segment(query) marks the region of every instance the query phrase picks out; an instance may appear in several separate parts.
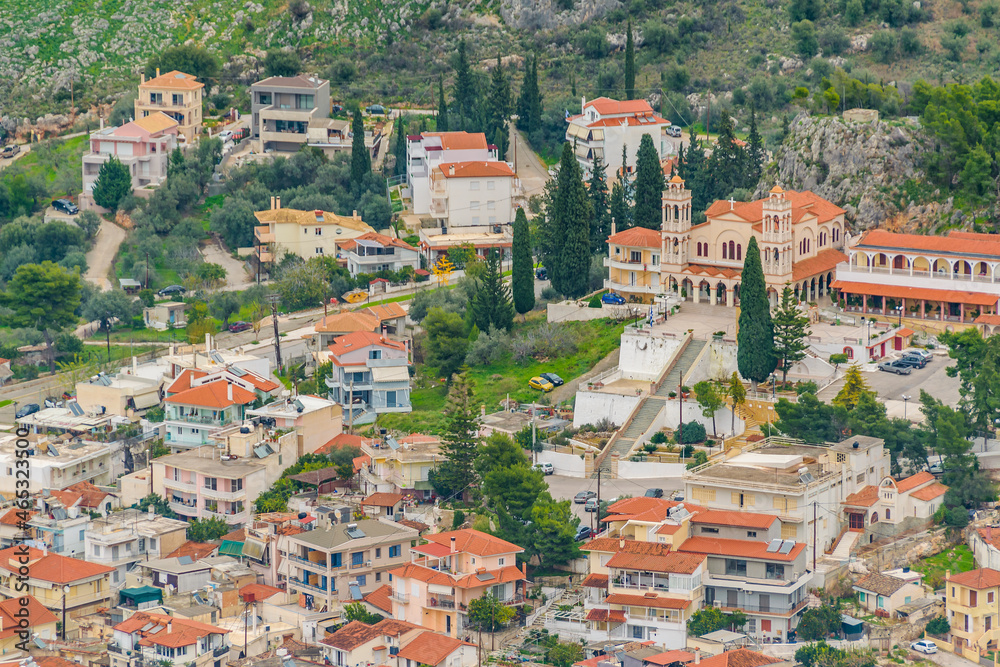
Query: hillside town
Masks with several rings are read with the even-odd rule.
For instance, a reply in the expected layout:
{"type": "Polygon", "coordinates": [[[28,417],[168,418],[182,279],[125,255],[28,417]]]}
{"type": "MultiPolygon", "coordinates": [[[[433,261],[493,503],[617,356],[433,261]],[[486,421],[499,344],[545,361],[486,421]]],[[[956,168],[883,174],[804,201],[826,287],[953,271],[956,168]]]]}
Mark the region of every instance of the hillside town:
{"type": "MultiPolygon", "coordinates": [[[[7,206],[18,192],[0,181],[0,466],[0,667],[465,667],[530,663],[558,667],[869,667],[921,663],[956,667],[1000,663],[1000,528],[996,475],[1000,465],[1000,238],[992,225],[954,226],[931,234],[902,225],[858,225],[858,205],[781,178],[752,110],[746,130],[725,112],[702,127],[673,122],[658,102],[636,95],[584,97],[560,119],[562,133],[543,151],[537,60],[527,62],[518,95],[500,58],[472,86],[463,41],[452,88],[430,109],[339,102],[339,84],[289,63],[247,84],[245,104],[215,105],[216,85],[200,72],[153,66],[137,74],[134,93],[79,136],[82,153],[72,158],[73,193],[7,206]]],[[[858,133],[879,124],[879,109],[833,107],[832,121],[858,133]]],[[[48,149],[37,137],[9,138],[5,171],[48,149]]]]}

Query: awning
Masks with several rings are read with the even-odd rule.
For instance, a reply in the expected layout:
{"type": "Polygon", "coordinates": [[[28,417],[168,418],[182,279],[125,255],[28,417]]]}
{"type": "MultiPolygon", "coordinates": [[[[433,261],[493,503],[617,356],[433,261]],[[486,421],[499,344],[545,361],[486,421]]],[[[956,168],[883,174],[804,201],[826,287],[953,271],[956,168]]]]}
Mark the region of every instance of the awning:
{"type": "Polygon", "coordinates": [[[251,538],[247,538],[242,547],[242,555],[248,557],[253,558],[257,560],[261,560],[264,553],[265,545],[259,541],[251,538]]]}
{"type": "Polygon", "coordinates": [[[226,555],[238,557],[243,556],[243,551],[244,543],[230,540],[223,540],[218,551],[219,555],[226,555]]]}
{"type": "Polygon", "coordinates": [[[156,406],[160,403],[160,397],[158,392],[149,392],[133,396],[133,401],[136,409],[144,409],[156,406]]]}
{"type": "Polygon", "coordinates": [[[162,601],[162,590],[152,586],[144,586],[140,587],[122,589],[119,597],[131,600],[137,604],[147,602],[154,601],[158,602],[162,601]]]}
{"type": "Polygon", "coordinates": [[[386,382],[409,381],[409,374],[406,366],[389,366],[387,367],[375,367],[371,368],[372,377],[375,382],[386,382]]]}
{"type": "Polygon", "coordinates": [[[570,123],[567,128],[567,134],[572,137],[585,137],[587,133],[587,128],[581,126],[573,123],[570,123]]]}
{"type": "Polygon", "coordinates": [[[984,306],[992,306],[998,302],[998,296],[977,292],[910,287],[836,280],[829,286],[845,293],[919,300],[940,301],[950,303],[960,303],[984,306]]]}

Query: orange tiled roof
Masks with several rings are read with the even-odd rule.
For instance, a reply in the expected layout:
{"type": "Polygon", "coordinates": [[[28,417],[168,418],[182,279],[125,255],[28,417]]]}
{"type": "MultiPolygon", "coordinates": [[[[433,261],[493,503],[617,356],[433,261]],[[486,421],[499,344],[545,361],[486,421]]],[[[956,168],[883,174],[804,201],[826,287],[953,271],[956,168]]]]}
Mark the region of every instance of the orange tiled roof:
{"type": "Polygon", "coordinates": [[[672,535],[676,533],[683,527],[679,524],[664,524],[657,529],[656,534],[661,535],[672,535]]]}
{"type": "Polygon", "coordinates": [[[841,504],[864,507],[870,507],[876,503],[879,497],[878,492],[878,487],[872,485],[868,485],[858,491],[851,494],[841,504]]]}
{"type": "Polygon", "coordinates": [[[81,494],[81,499],[80,506],[88,508],[98,508],[103,500],[110,495],[114,495],[100,489],[92,483],[88,481],[82,481],[67,487],[70,490],[77,492],[81,494]]]}
{"type": "MultiPolygon", "coordinates": [[[[27,567],[31,578],[52,583],[63,584],[71,584],[78,581],[101,575],[108,575],[114,568],[74,558],[65,557],[51,552],[44,556],[43,551],[29,546],[27,555],[28,561],[27,567]]],[[[23,564],[19,559],[23,553],[20,546],[14,546],[0,551],[0,570],[15,573],[23,564]]]]}
{"type": "Polygon", "coordinates": [[[195,644],[200,639],[212,634],[228,634],[227,630],[216,626],[184,618],[145,612],[138,612],[115,626],[114,630],[124,632],[128,634],[138,633],[143,638],[137,643],[141,646],[151,646],[156,645],[173,648],[195,644]],[[141,629],[151,622],[155,624],[152,629],[161,628],[154,634],[144,633],[141,629]]]}
{"type": "Polygon", "coordinates": [[[630,247],[660,248],[662,243],[660,232],[656,230],[639,227],[634,227],[618,232],[608,237],[607,243],[630,247]]]}
{"type": "MultiPolygon", "coordinates": [[[[606,522],[619,521],[640,521],[656,523],[665,520],[668,516],[668,510],[682,503],[659,498],[635,497],[621,500],[610,506],[608,510],[609,514],[602,521],[606,522]]],[[[685,502],[685,506],[690,512],[703,511],[702,507],[685,502]]]]}
{"type": "Polygon", "coordinates": [[[616,127],[627,126],[631,127],[646,126],[653,126],[663,124],[670,126],[671,122],[654,113],[637,116],[604,118],[586,124],[586,128],[616,127]]]}
{"type": "Polygon", "coordinates": [[[976,318],[975,323],[978,324],[996,325],[1000,325],[1000,315],[986,314],[982,314],[976,318]]]}
{"type": "Polygon", "coordinates": [[[793,561],[805,548],[805,543],[797,543],[788,554],[774,553],[767,553],[768,543],[748,540],[724,539],[701,537],[693,537],[685,541],[680,547],[680,551],[720,555],[728,555],[776,561],[793,561]]]}
{"type": "Polygon", "coordinates": [[[270,392],[281,387],[281,385],[272,380],[258,376],[258,375],[252,372],[245,372],[240,379],[250,383],[258,390],[264,392],[270,392]]]}
{"type": "Polygon", "coordinates": [[[960,303],[984,306],[994,306],[997,302],[996,296],[982,293],[965,291],[910,287],[836,280],[829,286],[844,292],[854,294],[860,294],[920,300],[941,301],[952,303],[960,303]]]}
{"type": "Polygon", "coordinates": [[[66,489],[64,490],[50,490],[50,496],[58,500],[67,508],[75,506],[83,499],[83,494],[79,492],[66,489]]]}
{"type": "Polygon", "coordinates": [[[923,501],[930,501],[943,495],[948,491],[949,487],[939,483],[934,483],[911,493],[910,496],[915,499],[923,501]]]}
{"type": "Polygon", "coordinates": [[[331,355],[335,358],[350,352],[370,346],[388,347],[399,350],[405,351],[406,347],[403,343],[391,340],[378,333],[369,331],[358,331],[336,338],[329,348],[331,355]]]}
{"type": "Polygon", "coordinates": [[[256,395],[238,386],[222,379],[195,387],[166,398],[164,402],[208,408],[220,409],[239,404],[243,405],[251,403],[256,400],[256,395]],[[229,395],[230,387],[232,394],[231,399],[229,395]]]}
{"type": "Polygon", "coordinates": [[[671,609],[685,609],[693,603],[689,600],[673,598],[660,597],[654,594],[639,595],[621,594],[613,594],[608,596],[606,601],[610,604],[617,604],[650,608],[671,609]]]}
{"type": "Polygon", "coordinates": [[[397,523],[414,529],[418,531],[418,533],[422,533],[429,530],[430,526],[424,523],[416,521],[404,519],[398,519],[397,523]]]}
{"type": "Polygon", "coordinates": [[[507,163],[496,161],[467,161],[465,162],[458,162],[442,163],[437,167],[445,178],[472,178],[495,177],[512,177],[516,174],[507,163]]]}
{"type": "Polygon", "coordinates": [[[171,128],[178,127],[179,123],[174,119],[161,112],[157,111],[145,117],[138,118],[131,123],[152,134],[155,134],[171,128]]]}
{"type": "Polygon", "coordinates": [[[936,478],[929,472],[923,471],[896,482],[897,492],[904,493],[921,485],[929,482],[933,482],[936,478]]]}
{"type": "Polygon", "coordinates": [[[620,101],[605,97],[598,97],[585,103],[583,108],[592,107],[601,115],[627,114],[652,114],[653,110],[647,101],[642,99],[628,100],[620,101]]]}
{"type": "Polygon", "coordinates": [[[663,666],[669,665],[675,663],[687,663],[692,662],[695,658],[694,654],[681,650],[673,650],[644,658],[642,662],[663,666]]]}
{"type": "Polygon", "coordinates": [[[370,495],[361,501],[361,506],[393,507],[402,501],[404,497],[402,494],[392,493],[388,493],[378,492],[370,495]]]}
{"type": "Polygon", "coordinates": [[[166,390],[166,394],[176,394],[191,389],[192,385],[192,380],[204,377],[209,373],[195,369],[187,369],[182,372],[166,390]]]}
{"type": "MultiPolygon", "coordinates": [[[[0,525],[17,526],[21,523],[21,519],[18,518],[18,513],[20,509],[15,507],[6,512],[0,519],[0,525]]],[[[37,515],[37,512],[31,511],[27,511],[27,517],[24,521],[30,520],[33,516],[37,515]]]]}
{"type": "Polygon", "coordinates": [[[589,621],[594,621],[603,622],[608,621],[622,623],[626,621],[625,612],[621,610],[612,610],[596,608],[589,610],[585,618],[589,621]]]}
{"type": "Polygon", "coordinates": [[[417,250],[403,241],[392,237],[374,232],[369,232],[339,244],[341,248],[348,250],[352,250],[358,245],[357,240],[367,240],[374,241],[380,244],[384,247],[389,246],[412,250],[417,250]]]}
{"type": "Polygon", "coordinates": [[[815,256],[800,260],[793,264],[793,281],[799,281],[817,274],[833,270],[839,264],[848,261],[848,257],[842,252],[834,248],[828,248],[818,252],[815,256]]]}
{"type": "Polygon", "coordinates": [[[394,319],[406,316],[406,312],[398,302],[390,302],[386,303],[382,303],[367,307],[361,312],[366,312],[376,317],[381,320],[390,319],[394,319]]]}
{"type": "Polygon", "coordinates": [[[244,585],[239,591],[240,596],[246,599],[251,594],[256,601],[265,600],[283,591],[279,588],[257,583],[244,585]]]}
{"type": "Polygon", "coordinates": [[[683,574],[693,574],[704,562],[706,558],[705,554],[686,553],[670,551],[669,545],[657,543],[647,543],[666,548],[659,553],[630,553],[622,549],[608,560],[607,566],[611,568],[683,574]]]}
{"type": "Polygon", "coordinates": [[[321,641],[320,643],[347,651],[351,650],[383,635],[397,637],[409,631],[421,627],[401,620],[391,619],[385,619],[373,625],[369,625],[358,621],[352,621],[321,641]]]}
{"type": "MultiPolygon", "coordinates": [[[[832,220],[846,211],[810,191],[797,192],[792,190],[784,191],[785,196],[792,204],[792,212],[793,222],[798,222],[804,218],[806,213],[810,213],[816,216],[818,222],[823,223],[832,220]]],[[[757,223],[763,221],[763,204],[767,199],[761,199],[750,202],[736,202],[732,204],[727,200],[717,200],[705,212],[707,219],[731,212],[748,222],[757,223]]]]}
{"type": "Polygon", "coordinates": [[[935,236],[897,233],[873,229],[864,233],[853,247],[860,247],[942,253],[964,256],[978,255],[976,256],[1000,257],[1000,238],[996,235],[956,231],[952,231],[946,236],[935,236]]]}
{"type": "Polygon", "coordinates": [[[915,331],[906,327],[905,327],[898,330],[895,335],[897,337],[904,337],[913,336],[915,333],[915,331]]]}
{"type": "Polygon", "coordinates": [[[431,631],[426,631],[417,635],[399,650],[398,656],[403,659],[412,660],[418,664],[434,666],[441,664],[454,652],[464,645],[471,645],[459,639],[450,637],[431,631]]]}
{"type": "Polygon", "coordinates": [[[390,571],[393,576],[418,580],[430,584],[437,584],[468,589],[482,588],[512,581],[519,581],[525,579],[523,572],[515,566],[506,566],[499,569],[470,574],[455,578],[446,573],[414,563],[410,563],[390,571]],[[492,579],[484,580],[480,578],[481,574],[493,575],[492,579]]]}
{"type": "Polygon", "coordinates": [[[364,466],[368,465],[371,461],[371,457],[367,455],[361,455],[363,456],[356,457],[352,459],[352,462],[355,472],[359,472],[364,466]]]}
{"type": "Polygon", "coordinates": [[[606,589],[609,581],[609,575],[591,573],[580,583],[584,587],[606,589]]]}
{"type": "Polygon", "coordinates": [[[700,663],[700,667],[759,667],[782,662],[782,660],[744,648],[728,651],[709,658],[703,658],[700,663]]]}
{"type": "Polygon", "coordinates": [[[164,558],[170,558],[188,556],[194,561],[200,560],[215,553],[218,549],[220,545],[207,543],[200,543],[192,541],[187,541],[164,558]]]}
{"type": "Polygon", "coordinates": [[[954,583],[971,588],[980,589],[991,588],[1000,586],[1000,571],[988,568],[981,568],[972,571],[956,574],[954,574],[946,580],[950,583],[954,583]]]}
{"type": "Polygon", "coordinates": [[[713,510],[698,512],[691,519],[691,523],[767,529],[779,518],[773,515],[734,511],[713,510]]]}
{"type": "Polygon", "coordinates": [[[29,595],[19,595],[19,597],[5,600],[0,603],[0,639],[5,639],[15,635],[19,629],[18,623],[21,618],[27,619],[29,628],[37,628],[47,624],[55,624],[58,620],[56,616],[33,597],[29,595]],[[21,611],[26,608],[26,612],[21,611]],[[23,600],[25,604],[21,604],[23,600]]]}
{"type": "Polygon", "coordinates": [[[371,592],[363,597],[364,601],[381,610],[391,614],[392,608],[390,597],[392,590],[391,585],[385,584],[371,592]]]}
{"type": "Polygon", "coordinates": [[[462,529],[428,535],[424,537],[429,541],[451,547],[451,538],[455,537],[455,547],[457,551],[470,553],[479,556],[489,556],[524,552],[524,548],[483,532],[473,529],[462,529]]]}
{"type": "Polygon", "coordinates": [[[463,150],[486,149],[488,144],[484,133],[471,133],[463,131],[454,131],[452,132],[426,132],[421,135],[425,137],[440,137],[442,146],[446,150],[463,150]]]}
{"type": "Polygon", "coordinates": [[[220,538],[220,541],[232,541],[241,542],[245,541],[246,537],[246,533],[245,528],[239,528],[224,535],[220,538]]]}
{"type": "Polygon", "coordinates": [[[144,87],[171,89],[182,89],[193,90],[203,88],[204,84],[197,82],[195,75],[186,74],[176,70],[174,70],[147,80],[139,86],[144,87]]]}
{"type": "Polygon", "coordinates": [[[315,454],[328,454],[333,451],[338,450],[344,447],[352,447],[359,448],[363,445],[371,441],[354,434],[341,433],[336,436],[320,447],[315,452],[315,454]]]}
{"type": "Polygon", "coordinates": [[[697,275],[705,274],[711,276],[720,276],[728,278],[739,277],[741,274],[741,270],[728,267],[720,267],[711,265],[689,264],[682,272],[686,274],[697,275]]]}

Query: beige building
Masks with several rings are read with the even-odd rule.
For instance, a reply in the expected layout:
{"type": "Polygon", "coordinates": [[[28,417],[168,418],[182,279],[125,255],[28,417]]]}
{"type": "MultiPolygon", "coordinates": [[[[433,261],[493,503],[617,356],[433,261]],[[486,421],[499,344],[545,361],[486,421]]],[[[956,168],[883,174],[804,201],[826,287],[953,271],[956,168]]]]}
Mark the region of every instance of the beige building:
{"type": "Polygon", "coordinates": [[[186,314],[187,304],[183,302],[169,301],[150,306],[143,309],[143,319],[147,327],[161,330],[165,330],[171,327],[177,328],[186,327],[186,314]]]}
{"type": "Polygon", "coordinates": [[[946,608],[950,626],[951,648],[956,654],[975,661],[986,651],[997,650],[1000,637],[1000,571],[983,568],[953,575],[949,571],[946,576],[946,608]]]}
{"type": "Polygon", "coordinates": [[[191,144],[200,131],[202,122],[202,99],[204,84],[197,81],[195,76],[183,73],[175,70],[161,75],[157,67],[156,77],[147,81],[142,74],[138,97],[135,102],[135,118],[140,119],[160,111],[178,122],[179,141],[191,144]]]}
{"type": "Polygon", "coordinates": [[[774,187],[766,198],[752,202],[716,201],[705,211],[706,221],[692,226],[691,192],[679,176],[673,176],[662,195],[662,219],[658,247],[652,230],[626,230],[609,237],[609,256],[605,261],[610,275],[604,286],[637,301],[651,303],[655,295],[673,292],[695,302],[707,301],[713,304],[738,305],[744,254],[751,237],[756,237],[771,303],[775,304],[785,284],[790,283],[798,300],[815,301],[829,293],[837,265],[848,260],[842,251],[845,241],[845,211],[809,191],[797,192],[774,187]]]}
{"type": "Polygon", "coordinates": [[[352,217],[342,216],[329,212],[317,210],[306,211],[281,208],[280,197],[272,198],[271,209],[254,213],[260,225],[255,228],[255,249],[253,255],[263,272],[268,272],[272,264],[278,262],[285,253],[292,253],[305,260],[318,256],[338,257],[341,253],[341,243],[375,231],[372,227],[363,222],[356,211],[352,217]]]}
{"type": "Polygon", "coordinates": [[[925,589],[921,582],[922,575],[916,572],[899,570],[880,573],[874,572],[865,576],[854,584],[853,589],[858,593],[858,597],[861,607],[870,613],[886,613],[895,616],[895,612],[904,605],[924,597],[925,589]]]}
{"type": "Polygon", "coordinates": [[[76,384],[77,402],[86,411],[94,411],[98,412],[102,409],[108,414],[125,417],[131,412],[144,410],[159,405],[161,399],[160,392],[160,382],[135,375],[123,373],[112,376],[100,374],[76,384]]]}
{"type": "Polygon", "coordinates": [[[22,557],[23,544],[0,551],[0,593],[9,598],[27,594],[34,597],[44,606],[53,611],[65,609],[68,617],[74,619],[94,613],[100,606],[108,607],[111,596],[110,576],[114,568],[29,547],[22,557]],[[26,566],[29,571],[25,590],[18,576],[19,568],[26,566]]]}
{"type": "MultiPolygon", "coordinates": [[[[298,446],[297,456],[313,453],[332,438],[341,433],[343,429],[343,412],[340,405],[330,400],[312,395],[300,395],[296,397],[274,402],[247,412],[248,417],[258,417],[274,421],[273,428],[281,430],[293,429],[296,433],[298,446]]],[[[289,466],[295,461],[289,461],[289,466]]]]}

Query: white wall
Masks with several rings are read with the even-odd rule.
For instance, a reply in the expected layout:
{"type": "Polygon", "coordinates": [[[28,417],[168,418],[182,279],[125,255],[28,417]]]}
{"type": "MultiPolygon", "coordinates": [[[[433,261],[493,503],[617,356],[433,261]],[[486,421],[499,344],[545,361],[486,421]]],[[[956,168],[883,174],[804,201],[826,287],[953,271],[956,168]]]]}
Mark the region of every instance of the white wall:
{"type": "MultiPolygon", "coordinates": [[[[705,426],[708,437],[712,437],[713,433],[711,417],[702,416],[701,408],[693,397],[685,400],[683,404],[683,413],[684,423],[698,422],[705,426]]],[[[666,409],[658,415],[659,426],[675,429],[679,426],[681,413],[678,399],[666,401],[666,409]]],[[[715,412],[715,420],[719,435],[728,434],[733,426],[732,412],[728,407],[724,407],[715,412]]],[[[744,422],[737,416],[735,420],[736,435],[742,434],[745,428],[744,422]]]]}
{"type": "Polygon", "coordinates": [[[640,400],[639,396],[628,396],[598,392],[578,391],[576,395],[573,426],[577,428],[583,425],[596,423],[604,418],[610,419],[616,426],[621,426],[640,400]]]}
{"type": "Polygon", "coordinates": [[[572,477],[581,478],[585,478],[585,470],[584,459],[576,454],[569,454],[561,453],[549,450],[544,450],[537,453],[537,462],[542,463],[551,463],[555,469],[555,474],[572,477]]]}
{"type": "MultiPolygon", "coordinates": [[[[638,462],[622,460],[618,464],[618,478],[629,479],[672,478],[681,478],[686,470],[686,465],[681,463],[638,462]]],[[[680,484],[677,488],[681,488],[684,484],[680,484]]]]}
{"type": "Polygon", "coordinates": [[[621,345],[619,365],[624,378],[634,379],[655,380],[666,366],[681,345],[681,339],[655,336],[624,333],[621,337],[621,345]]]}

